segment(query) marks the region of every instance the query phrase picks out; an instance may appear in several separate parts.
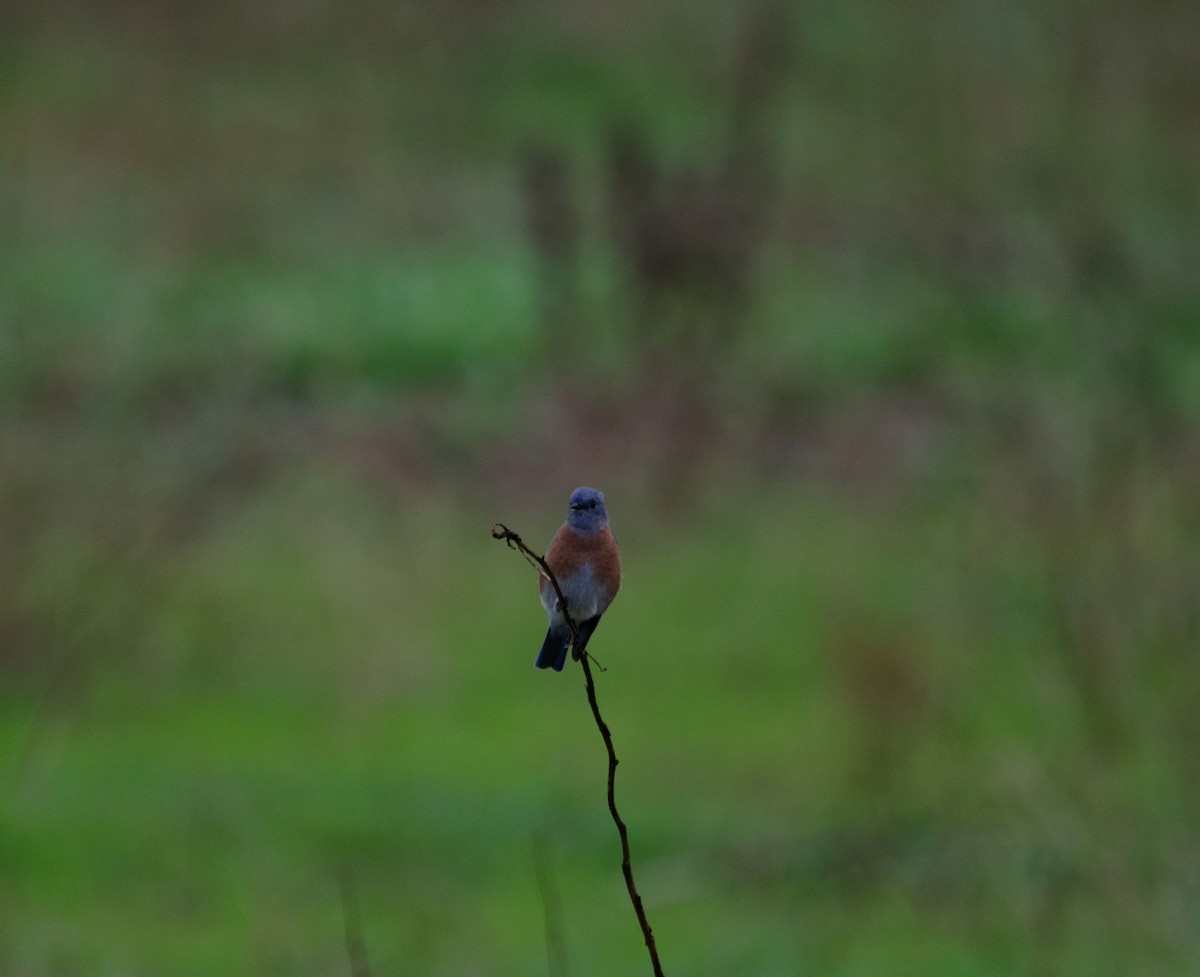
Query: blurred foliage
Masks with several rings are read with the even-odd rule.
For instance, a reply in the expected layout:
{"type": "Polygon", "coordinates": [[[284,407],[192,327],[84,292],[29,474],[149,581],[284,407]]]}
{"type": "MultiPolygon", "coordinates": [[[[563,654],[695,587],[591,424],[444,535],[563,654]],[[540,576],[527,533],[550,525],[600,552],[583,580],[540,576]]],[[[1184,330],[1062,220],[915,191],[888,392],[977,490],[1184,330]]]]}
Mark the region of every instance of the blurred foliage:
{"type": "Polygon", "coordinates": [[[534,540],[551,535],[574,484],[605,487],[624,550],[627,584],[592,648],[606,666],[599,691],[622,761],[617,785],[643,893],[668,974],[1200,974],[1200,661],[1200,128],[1200,8],[1183,0],[796,4],[377,3],[16,3],[0,7],[0,968],[12,975],[348,973],[337,872],[350,869],[373,972],[528,974],[545,966],[544,924],[532,846],[543,838],[574,974],[648,972],[603,803],[604,756],[576,679],[533,673],[541,616],[528,570],[486,535],[497,518],[534,540]]]}

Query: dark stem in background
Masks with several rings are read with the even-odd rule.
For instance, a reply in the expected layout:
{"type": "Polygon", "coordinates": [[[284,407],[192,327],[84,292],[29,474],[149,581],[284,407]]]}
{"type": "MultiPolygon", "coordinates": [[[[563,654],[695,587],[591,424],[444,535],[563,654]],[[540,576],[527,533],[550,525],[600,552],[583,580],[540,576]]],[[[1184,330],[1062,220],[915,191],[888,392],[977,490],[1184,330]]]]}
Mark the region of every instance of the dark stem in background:
{"type": "Polygon", "coordinates": [[[358,911],[353,875],[349,867],[341,867],[336,874],[342,903],[346,950],[350,966],[350,977],[372,977],[367,957],[358,911]]]}
{"type": "MultiPolygon", "coordinates": [[[[588,700],[593,716],[604,742],[608,757],[607,800],[610,813],[618,831],[622,849],[622,871],[631,902],[638,920],[651,961],[655,977],[664,977],[653,935],[633,877],[627,828],[618,811],[615,800],[615,774],[618,763],[609,728],[603,719],[598,705],[590,663],[590,655],[586,651],[578,656],[584,672],[588,700]]],[[[569,611],[568,603],[553,573],[544,559],[529,548],[519,536],[501,523],[494,523],[491,531],[494,539],[504,540],[508,546],[521,552],[551,584],[560,603],[571,637],[573,647],[577,647],[578,631],[569,611]]]]}
{"type": "Polygon", "coordinates": [[[550,858],[550,842],[548,834],[538,833],[533,838],[533,863],[544,912],[548,964],[551,977],[569,977],[569,960],[562,925],[561,904],[550,858]]]}

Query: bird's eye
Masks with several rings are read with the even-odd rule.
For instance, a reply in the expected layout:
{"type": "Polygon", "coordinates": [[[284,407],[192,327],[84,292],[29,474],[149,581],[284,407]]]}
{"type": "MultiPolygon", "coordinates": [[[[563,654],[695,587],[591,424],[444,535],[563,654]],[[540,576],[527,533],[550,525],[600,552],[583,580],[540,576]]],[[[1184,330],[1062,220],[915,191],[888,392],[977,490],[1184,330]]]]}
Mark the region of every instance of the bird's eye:
{"type": "Polygon", "coordinates": [[[592,500],[588,502],[588,508],[590,509],[594,509],[596,505],[596,504],[595,500],[592,500]]]}

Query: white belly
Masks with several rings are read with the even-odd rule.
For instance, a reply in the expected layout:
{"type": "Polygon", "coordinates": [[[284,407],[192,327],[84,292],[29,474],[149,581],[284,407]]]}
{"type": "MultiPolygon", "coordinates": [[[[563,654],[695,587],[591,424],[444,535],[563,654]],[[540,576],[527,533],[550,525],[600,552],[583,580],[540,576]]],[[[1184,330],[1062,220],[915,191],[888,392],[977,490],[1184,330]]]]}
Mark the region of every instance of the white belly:
{"type": "MultiPolygon", "coordinates": [[[[568,611],[577,625],[600,612],[600,605],[603,595],[591,569],[586,568],[559,582],[568,605],[568,611]]],[[[552,587],[542,591],[542,601],[551,623],[558,623],[563,620],[561,612],[557,605],[557,597],[552,587]]]]}

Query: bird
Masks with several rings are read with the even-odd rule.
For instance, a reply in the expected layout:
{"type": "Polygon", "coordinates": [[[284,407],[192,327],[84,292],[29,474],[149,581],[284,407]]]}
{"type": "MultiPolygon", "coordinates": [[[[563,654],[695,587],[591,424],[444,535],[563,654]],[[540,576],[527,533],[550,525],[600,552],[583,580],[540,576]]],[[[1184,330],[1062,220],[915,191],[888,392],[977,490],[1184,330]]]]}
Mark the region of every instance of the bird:
{"type": "MultiPolygon", "coordinates": [[[[601,617],[615,598],[621,583],[620,554],[616,538],[611,531],[603,493],[595,488],[580,486],[570,494],[567,519],[550,542],[545,558],[566,600],[566,611],[577,626],[578,641],[572,655],[576,661],[580,658],[601,617]]],[[[539,579],[540,598],[548,616],[549,628],[534,665],[540,669],[563,670],[571,637],[561,605],[551,582],[543,574],[539,579]]]]}

